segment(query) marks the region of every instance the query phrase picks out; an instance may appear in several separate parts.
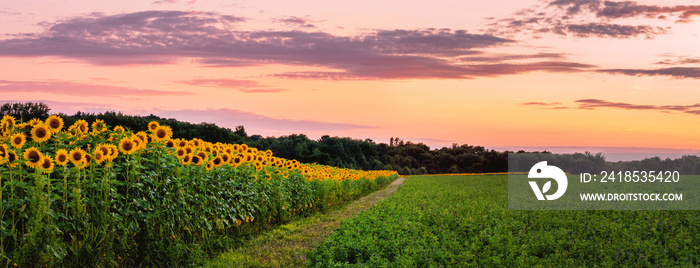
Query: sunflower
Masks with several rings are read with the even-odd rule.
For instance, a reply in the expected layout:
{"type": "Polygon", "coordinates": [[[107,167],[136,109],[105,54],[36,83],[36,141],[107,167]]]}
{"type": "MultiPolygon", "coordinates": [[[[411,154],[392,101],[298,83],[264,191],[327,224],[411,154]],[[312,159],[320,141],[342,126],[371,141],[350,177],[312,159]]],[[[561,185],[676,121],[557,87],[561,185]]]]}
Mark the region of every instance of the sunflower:
{"type": "Polygon", "coordinates": [[[187,153],[186,149],[184,148],[178,148],[176,151],[176,155],[179,159],[180,158],[184,157],[187,153]]]}
{"type": "Polygon", "coordinates": [[[232,159],[231,164],[235,167],[239,166],[243,161],[243,157],[239,154],[237,155],[232,159]]]}
{"type": "Polygon", "coordinates": [[[49,127],[43,124],[38,124],[34,126],[30,132],[33,141],[38,143],[42,143],[50,139],[51,135],[51,131],[49,127]]]}
{"type": "Polygon", "coordinates": [[[30,147],[24,151],[23,158],[27,161],[23,162],[28,166],[32,168],[36,168],[40,166],[43,160],[43,157],[40,151],[35,147],[30,147]]]}
{"type": "Polygon", "coordinates": [[[84,162],[87,167],[92,161],[92,157],[93,159],[92,155],[91,155],[87,153],[85,153],[85,160],[84,162]]]}
{"type": "Polygon", "coordinates": [[[187,146],[187,141],[185,140],[179,140],[178,143],[178,147],[183,147],[187,146]]]}
{"type": "Polygon", "coordinates": [[[95,161],[98,165],[99,165],[106,161],[107,159],[103,151],[99,149],[96,149],[93,153],[95,161]]]}
{"type": "Polygon", "coordinates": [[[135,144],[133,139],[129,138],[124,138],[119,142],[119,146],[118,147],[121,152],[128,155],[131,154],[137,150],[137,145],[135,144]]]}
{"type": "Polygon", "coordinates": [[[14,117],[9,115],[5,115],[0,121],[0,123],[7,123],[9,125],[14,126],[15,124],[15,119],[14,117]]]}
{"type": "Polygon", "coordinates": [[[58,165],[65,166],[69,161],[69,156],[65,149],[60,149],[56,151],[56,153],[55,160],[58,165]]]}
{"type": "Polygon", "coordinates": [[[187,154],[192,154],[194,152],[194,148],[191,146],[188,146],[184,147],[186,151],[187,154]]]}
{"type": "Polygon", "coordinates": [[[108,145],[104,144],[98,144],[96,147],[95,151],[99,150],[100,151],[101,151],[103,156],[105,157],[109,157],[111,154],[110,150],[108,145]]]}
{"type": "Polygon", "coordinates": [[[43,158],[43,160],[40,165],[39,168],[43,170],[44,173],[49,173],[54,169],[54,165],[53,160],[50,156],[47,156],[43,158]]]}
{"type": "Polygon", "coordinates": [[[215,167],[219,167],[223,165],[224,163],[224,162],[221,157],[217,157],[219,156],[216,157],[212,160],[211,161],[215,167]]]}
{"type": "Polygon", "coordinates": [[[26,138],[24,134],[22,133],[14,133],[10,138],[10,142],[13,147],[18,148],[22,148],[26,141],[26,138]]]}
{"type": "Polygon", "coordinates": [[[89,127],[88,123],[84,120],[81,120],[83,119],[77,121],[67,129],[70,131],[74,131],[77,132],[73,134],[84,134],[88,132],[89,128],[89,127]]]}
{"type": "Polygon", "coordinates": [[[172,140],[168,140],[165,145],[167,146],[165,147],[172,148],[176,147],[176,142],[172,140]]]}
{"type": "Polygon", "coordinates": [[[157,141],[168,140],[172,137],[172,130],[170,127],[166,126],[159,126],[154,130],[155,138],[157,141]]]}
{"type": "Polygon", "coordinates": [[[250,162],[254,160],[256,158],[253,155],[249,154],[245,154],[245,162],[250,162]]]}
{"type": "Polygon", "coordinates": [[[180,161],[181,161],[182,164],[190,164],[192,159],[192,155],[190,154],[185,154],[180,161]]]}
{"type": "Polygon", "coordinates": [[[122,133],[126,131],[124,128],[125,127],[119,126],[115,126],[113,129],[113,131],[118,133],[122,133]]]}
{"type": "Polygon", "coordinates": [[[221,158],[223,162],[222,164],[224,163],[228,163],[231,159],[231,157],[229,153],[223,153],[222,155],[221,153],[221,158]]]}
{"type": "Polygon", "coordinates": [[[101,132],[107,130],[107,126],[105,122],[104,121],[100,119],[96,119],[91,125],[93,133],[94,132],[101,132]]]}
{"type": "Polygon", "coordinates": [[[254,162],[255,168],[258,171],[262,170],[262,166],[261,162],[256,161],[254,162]]]}
{"type": "Polygon", "coordinates": [[[154,121],[152,121],[148,123],[148,128],[151,132],[155,132],[156,129],[160,126],[158,122],[154,121]]]}
{"type": "Polygon", "coordinates": [[[86,152],[83,150],[79,148],[75,148],[69,152],[69,160],[79,169],[83,169],[86,165],[86,152]]]}
{"type": "Polygon", "coordinates": [[[208,154],[204,151],[199,151],[196,155],[200,157],[203,161],[206,161],[207,157],[208,159],[208,154]]]}
{"type": "Polygon", "coordinates": [[[141,138],[136,137],[132,137],[132,139],[131,140],[134,145],[134,152],[142,148],[145,148],[145,144],[147,144],[140,139],[141,138]]]}
{"type": "Polygon", "coordinates": [[[0,158],[6,158],[8,156],[8,152],[9,148],[4,144],[0,144],[0,158]]]}
{"type": "Polygon", "coordinates": [[[18,163],[14,162],[19,159],[19,156],[13,151],[8,151],[7,161],[6,162],[8,167],[11,168],[18,166],[18,163]]]}
{"type": "Polygon", "coordinates": [[[117,146],[112,144],[108,144],[110,145],[107,145],[109,149],[110,153],[109,154],[109,159],[111,160],[116,159],[119,153],[117,146]]]}
{"type": "Polygon", "coordinates": [[[64,122],[62,118],[56,115],[51,115],[48,119],[47,117],[46,123],[45,123],[51,132],[54,133],[60,132],[64,124],[64,122]]]}
{"type": "Polygon", "coordinates": [[[14,125],[11,125],[7,122],[0,122],[0,135],[5,136],[10,134],[14,128],[14,125]]]}
{"type": "Polygon", "coordinates": [[[40,124],[43,124],[43,121],[39,119],[35,118],[31,119],[28,123],[28,125],[33,126],[40,124]]]}
{"type": "Polygon", "coordinates": [[[200,165],[204,162],[199,156],[195,155],[194,154],[191,158],[191,163],[195,165],[200,165]]]}
{"type": "Polygon", "coordinates": [[[140,131],[135,134],[139,139],[145,143],[149,142],[148,141],[148,134],[142,131],[140,131]]]}
{"type": "Polygon", "coordinates": [[[209,172],[214,166],[213,161],[208,161],[206,164],[206,168],[209,172]]]}

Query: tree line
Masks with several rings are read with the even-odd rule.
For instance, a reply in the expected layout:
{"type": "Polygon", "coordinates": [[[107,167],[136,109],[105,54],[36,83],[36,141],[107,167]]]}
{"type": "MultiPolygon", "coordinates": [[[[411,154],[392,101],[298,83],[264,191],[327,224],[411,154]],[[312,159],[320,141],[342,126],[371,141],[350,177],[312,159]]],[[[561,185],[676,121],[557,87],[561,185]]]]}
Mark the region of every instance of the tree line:
{"type": "MultiPolygon", "coordinates": [[[[326,135],[317,140],[310,139],[305,134],[295,134],[277,137],[264,137],[260,135],[247,135],[244,126],[239,126],[234,129],[220,127],[212,123],[201,123],[195,124],[179,121],[173,118],[162,118],[155,115],[143,116],[125,115],[120,112],[88,113],[78,112],[73,115],[58,114],[64,118],[65,125],[70,125],[81,119],[91,122],[99,118],[111,126],[122,126],[132,131],[145,131],[150,120],[172,127],[174,137],[187,139],[198,138],[211,142],[233,143],[244,144],[263,150],[272,150],[276,156],[308,163],[316,163],[346,168],[368,170],[394,170],[402,174],[480,173],[489,172],[508,172],[508,156],[512,151],[497,151],[479,146],[465,144],[433,149],[422,143],[405,142],[401,139],[392,137],[389,143],[377,143],[369,139],[355,139],[347,137],[333,137],[326,135]]],[[[549,161],[550,165],[556,165],[570,173],[594,170],[637,170],[653,168],[667,169],[676,168],[684,174],[700,174],[700,159],[696,156],[686,156],[680,159],[668,159],[652,158],[639,161],[617,162],[606,162],[604,155],[587,153],[567,154],[552,154],[548,152],[532,152],[518,151],[519,159],[536,158],[549,161]]],[[[50,114],[50,109],[45,103],[7,103],[0,107],[0,115],[12,115],[17,119],[26,122],[34,118],[45,120],[50,114]]],[[[527,171],[529,167],[519,167],[523,171],[527,171]]]]}

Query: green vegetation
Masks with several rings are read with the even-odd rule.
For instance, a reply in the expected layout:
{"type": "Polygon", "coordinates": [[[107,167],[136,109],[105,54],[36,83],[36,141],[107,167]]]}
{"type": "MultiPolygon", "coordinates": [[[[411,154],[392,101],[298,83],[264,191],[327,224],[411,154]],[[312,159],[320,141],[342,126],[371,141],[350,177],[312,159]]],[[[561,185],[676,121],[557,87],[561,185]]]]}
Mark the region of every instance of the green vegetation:
{"type": "Polygon", "coordinates": [[[670,266],[693,267],[700,265],[700,211],[509,211],[507,207],[507,175],[483,175],[479,176],[410,176],[397,193],[378,205],[347,221],[310,255],[311,267],[343,266],[396,267],[435,267],[458,266],[491,267],[588,267],[592,266],[613,267],[627,266],[640,267],[666,267],[670,266]]]}
{"type": "Polygon", "coordinates": [[[111,267],[115,266],[158,267],[177,267],[201,264],[207,257],[242,241],[248,236],[301,215],[310,215],[361,197],[393,181],[398,176],[393,171],[360,171],[310,164],[274,157],[271,151],[262,151],[242,145],[204,142],[198,139],[190,140],[170,139],[169,127],[149,123],[149,132],[131,133],[118,126],[112,129],[101,121],[92,122],[79,121],[64,130],[62,118],[53,116],[44,121],[18,122],[10,116],[4,116],[0,123],[0,266],[41,267],[111,267]]]}
{"type": "Polygon", "coordinates": [[[246,242],[242,247],[227,252],[207,263],[204,267],[301,267],[307,264],[306,252],[315,249],[316,245],[337,228],[342,221],[354,216],[378,203],[394,193],[403,182],[403,178],[399,178],[388,187],[364,197],[345,206],[333,208],[326,212],[317,214],[285,224],[269,232],[266,232],[250,241],[246,242]]]}

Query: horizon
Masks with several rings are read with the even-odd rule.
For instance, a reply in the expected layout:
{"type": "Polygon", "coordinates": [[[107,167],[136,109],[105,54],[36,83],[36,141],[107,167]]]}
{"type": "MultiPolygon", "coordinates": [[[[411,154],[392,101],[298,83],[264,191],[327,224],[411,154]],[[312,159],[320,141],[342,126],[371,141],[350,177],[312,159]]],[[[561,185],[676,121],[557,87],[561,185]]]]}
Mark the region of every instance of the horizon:
{"type": "Polygon", "coordinates": [[[232,129],[242,124],[248,133],[275,137],[299,133],[315,139],[328,135],[388,143],[390,136],[428,145],[432,149],[465,144],[515,151],[526,148],[555,152],[658,153],[700,153],[698,82],[700,75],[700,37],[697,33],[700,1],[601,1],[597,0],[493,1],[486,3],[456,3],[440,1],[405,3],[401,1],[336,3],[313,1],[301,5],[278,1],[227,4],[192,0],[125,1],[99,4],[83,0],[55,1],[34,0],[0,5],[1,23],[6,26],[0,29],[0,91],[4,102],[45,102],[57,113],[121,111],[133,115],[155,115],[194,123],[207,122],[232,129]]]}

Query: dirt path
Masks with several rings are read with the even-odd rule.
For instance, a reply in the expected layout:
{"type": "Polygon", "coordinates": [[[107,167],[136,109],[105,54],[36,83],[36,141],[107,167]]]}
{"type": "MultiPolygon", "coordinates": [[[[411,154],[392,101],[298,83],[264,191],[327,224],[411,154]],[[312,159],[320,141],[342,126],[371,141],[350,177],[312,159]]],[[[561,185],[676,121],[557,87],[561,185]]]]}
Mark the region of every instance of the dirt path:
{"type": "Polygon", "coordinates": [[[314,249],[317,244],[322,241],[337,228],[342,221],[358,214],[390,196],[403,184],[405,178],[401,177],[394,181],[386,188],[370,194],[343,207],[329,212],[283,225],[270,232],[261,235],[239,249],[225,253],[206,265],[208,267],[300,267],[305,265],[306,259],[306,251],[314,249]]]}

